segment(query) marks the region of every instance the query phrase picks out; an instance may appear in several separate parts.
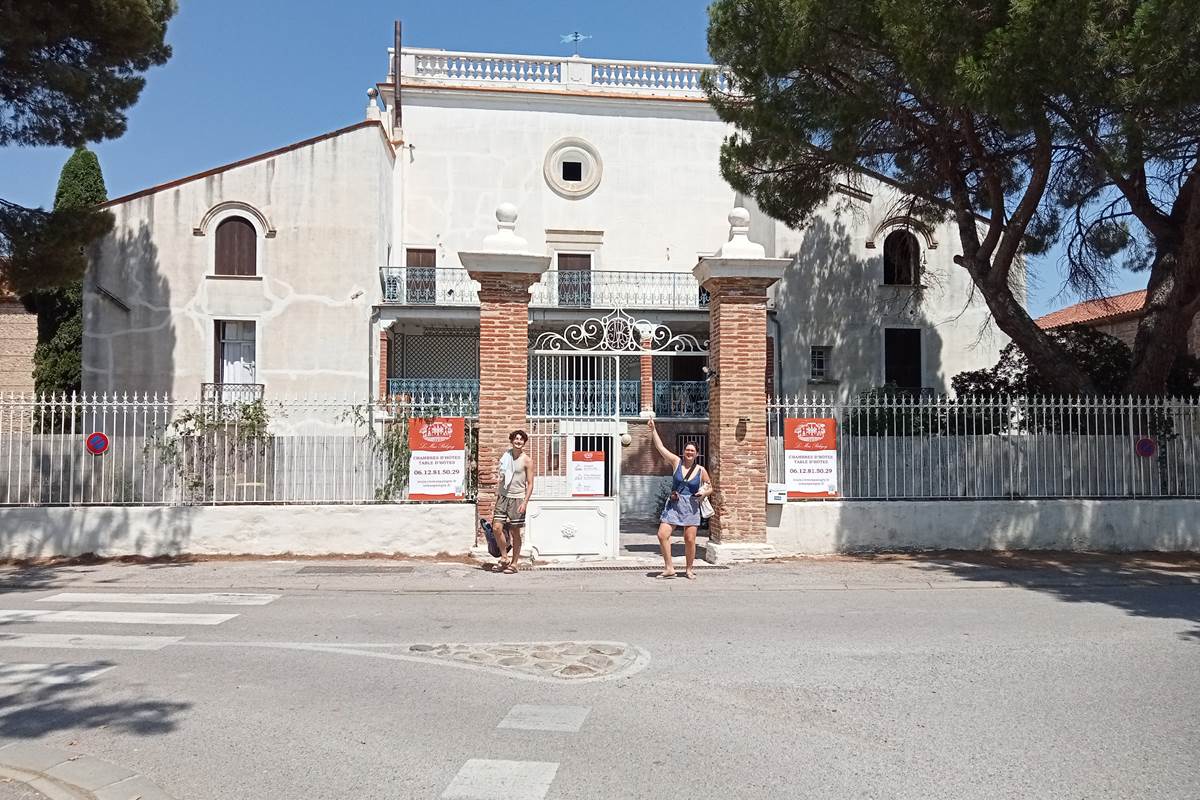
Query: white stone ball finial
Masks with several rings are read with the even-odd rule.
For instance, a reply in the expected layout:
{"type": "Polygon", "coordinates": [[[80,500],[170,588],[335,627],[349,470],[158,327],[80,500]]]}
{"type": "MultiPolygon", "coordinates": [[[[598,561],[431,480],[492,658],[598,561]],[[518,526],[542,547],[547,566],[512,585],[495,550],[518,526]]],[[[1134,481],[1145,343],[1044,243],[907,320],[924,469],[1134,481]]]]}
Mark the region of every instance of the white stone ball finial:
{"type": "Polygon", "coordinates": [[[518,216],[518,210],[515,204],[508,202],[504,202],[499,205],[495,212],[499,230],[514,230],[516,221],[518,216]]]}
{"type": "Polygon", "coordinates": [[[731,226],[734,230],[743,229],[748,230],[750,222],[750,213],[746,208],[738,206],[733,208],[728,215],[728,220],[731,226]]]}
{"type": "Polygon", "coordinates": [[[519,251],[525,249],[528,243],[515,233],[516,221],[518,217],[518,210],[515,204],[507,201],[499,205],[495,212],[497,223],[497,232],[484,238],[485,246],[490,249],[502,251],[519,251]]]}
{"type": "Polygon", "coordinates": [[[750,213],[746,208],[738,206],[732,209],[727,217],[731,228],[731,237],[720,250],[720,258],[739,259],[756,259],[765,257],[765,247],[751,241],[748,236],[750,228],[750,213]]]}
{"type": "Polygon", "coordinates": [[[366,103],[365,114],[367,120],[380,119],[381,115],[377,104],[378,90],[374,87],[370,87],[367,91],[368,102],[366,103]]]}

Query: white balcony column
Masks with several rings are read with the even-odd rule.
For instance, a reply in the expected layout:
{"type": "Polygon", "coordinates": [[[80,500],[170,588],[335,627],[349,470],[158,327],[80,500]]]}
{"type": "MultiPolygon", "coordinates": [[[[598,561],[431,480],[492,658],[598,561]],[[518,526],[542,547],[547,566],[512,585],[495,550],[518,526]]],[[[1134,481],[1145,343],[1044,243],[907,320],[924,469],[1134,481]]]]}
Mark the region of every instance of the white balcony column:
{"type": "Polygon", "coordinates": [[[702,258],[692,271],[701,285],[709,291],[710,344],[709,435],[708,467],[714,484],[716,516],[710,523],[710,541],[704,557],[713,563],[771,557],[775,551],[766,542],[767,434],[764,406],[766,383],[767,289],[782,277],[789,258],[767,258],[763,246],[748,240],[750,213],[739,206],[729,214],[731,237],[716,256],[702,258]]]}

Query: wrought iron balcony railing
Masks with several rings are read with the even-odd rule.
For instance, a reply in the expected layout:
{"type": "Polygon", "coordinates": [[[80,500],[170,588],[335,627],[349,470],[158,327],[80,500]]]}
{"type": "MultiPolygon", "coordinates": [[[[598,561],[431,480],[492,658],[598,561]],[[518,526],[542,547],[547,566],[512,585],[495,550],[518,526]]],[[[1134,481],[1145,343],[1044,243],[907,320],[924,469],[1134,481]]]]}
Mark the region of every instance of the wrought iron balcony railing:
{"type": "Polygon", "coordinates": [[[529,382],[528,397],[528,413],[533,416],[568,417],[638,416],[640,412],[640,380],[620,380],[615,388],[612,381],[594,380],[537,380],[529,382]]]}
{"type": "MultiPolygon", "coordinates": [[[[635,308],[665,310],[702,310],[708,307],[708,293],[700,287],[690,272],[579,270],[550,270],[532,289],[531,306],[541,308],[635,308]]],[[[380,272],[383,304],[411,306],[477,306],[479,302],[476,286],[464,268],[429,268],[381,267],[380,272]]]]}
{"type": "MultiPolygon", "coordinates": [[[[612,381],[594,380],[531,380],[528,389],[528,413],[533,416],[584,417],[613,416],[615,408],[619,417],[638,417],[641,410],[641,380],[621,380],[615,387],[612,381]]],[[[479,379],[389,378],[387,384],[388,394],[393,397],[403,397],[422,402],[452,401],[478,408],[480,386],[479,379]]],[[[702,381],[653,381],[653,402],[656,416],[664,418],[703,418],[708,416],[708,385],[702,381]]]]}
{"type": "Polygon", "coordinates": [[[392,396],[407,396],[425,398],[435,398],[442,396],[461,398],[469,398],[477,404],[480,384],[478,379],[409,378],[389,378],[387,382],[388,394],[392,396]]]}
{"type": "Polygon", "coordinates": [[[704,381],[655,381],[653,395],[655,416],[667,418],[703,418],[709,415],[709,401],[708,384],[704,381]]]}
{"type": "Polygon", "coordinates": [[[201,383],[201,401],[228,404],[251,403],[263,400],[265,385],[255,383],[247,384],[233,383],[201,383]]]}

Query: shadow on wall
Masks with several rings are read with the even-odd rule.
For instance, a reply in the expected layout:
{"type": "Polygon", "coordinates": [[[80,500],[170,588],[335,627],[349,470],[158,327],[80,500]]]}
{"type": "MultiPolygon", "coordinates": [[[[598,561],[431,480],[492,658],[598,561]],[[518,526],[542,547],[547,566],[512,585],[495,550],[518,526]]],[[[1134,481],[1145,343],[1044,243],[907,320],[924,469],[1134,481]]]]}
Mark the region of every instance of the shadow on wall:
{"type": "MultiPolygon", "coordinates": [[[[94,506],[82,510],[69,508],[30,508],[30,517],[39,520],[35,530],[24,524],[18,530],[0,533],[0,560],[49,558],[57,556],[72,557],[90,553],[109,554],[126,554],[149,553],[166,556],[187,554],[191,545],[194,513],[192,508],[176,506],[132,507],[132,511],[139,514],[137,520],[131,520],[131,507],[115,506],[94,506]],[[152,521],[147,522],[146,512],[152,513],[152,521]]],[[[23,586],[30,581],[52,581],[54,569],[35,568],[17,573],[12,579],[23,586]]]]}
{"type": "MultiPolygon", "coordinates": [[[[0,427],[1,447],[9,458],[0,469],[0,496],[21,504],[141,503],[161,501],[154,489],[159,482],[148,480],[145,452],[153,435],[169,422],[165,407],[122,412],[117,405],[87,402],[93,394],[116,398],[169,397],[174,383],[176,335],[170,290],[149,225],[143,224],[134,232],[120,232],[99,243],[85,278],[83,373],[84,403],[74,411],[64,408],[55,411],[44,403],[34,417],[44,424],[18,431],[0,427]],[[105,456],[93,456],[85,450],[85,437],[94,430],[108,434],[111,448],[105,456]],[[46,426],[47,417],[62,421],[46,426]]],[[[110,550],[133,542],[124,507],[99,505],[87,510],[85,525],[68,525],[68,517],[44,508],[43,523],[34,529],[0,531],[0,558],[44,557],[110,550]]],[[[181,552],[190,538],[187,516],[176,508],[163,510],[172,552],[181,552]]]]}
{"type": "MultiPolygon", "coordinates": [[[[85,321],[83,386],[86,393],[170,395],[174,388],[176,333],[172,311],[170,286],[162,271],[157,247],[153,241],[151,228],[144,223],[134,232],[121,233],[104,241],[88,272],[85,283],[89,293],[85,321]]],[[[193,366],[193,371],[209,374],[211,355],[208,361],[193,366]]],[[[202,320],[197,335],[210,338],[212,331],[204,329],[202,320]]]]}
{"type": "Polygon", "coordinates": [[[839,206],[838,216],[831,220],[815,216],[803,231],[804,239],[798,249],[780,254],[794,259],[788,266],[776,294],[776,315],[780,325],[780,351],[785,357],[777,390],[787,395],[801,392],[809,376],[811,347],[831,347],[829,374],[838,383],[808,384],[808,393],[846,397],[883,384],[883,328],[922,328],[922,371],[925,385],[935,384],[941,367],[942,337],[924,309],[926,296],[941,291],[938,275],[931,273],[922,280],[930,285],[924,290],[882,285],[881,249],[877,258],[859,258],[863,243],[852,238],[845,221],[856,210],[839,206]]]}

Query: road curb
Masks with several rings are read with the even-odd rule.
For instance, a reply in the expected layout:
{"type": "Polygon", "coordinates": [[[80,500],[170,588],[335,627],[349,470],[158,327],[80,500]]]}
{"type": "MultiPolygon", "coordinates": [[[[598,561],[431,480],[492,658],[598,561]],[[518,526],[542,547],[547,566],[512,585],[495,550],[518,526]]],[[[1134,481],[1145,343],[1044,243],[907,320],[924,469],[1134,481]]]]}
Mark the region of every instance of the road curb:
{"type": "Polygon", "coordinates": [[[33,743],[18,742],[0,747],[0,776],[23,783],[46,796],[50,800],[175,800],[147,778],[125,768],[92,756],[64,751],[33,743]]]}

